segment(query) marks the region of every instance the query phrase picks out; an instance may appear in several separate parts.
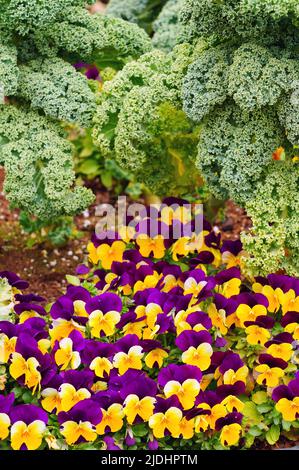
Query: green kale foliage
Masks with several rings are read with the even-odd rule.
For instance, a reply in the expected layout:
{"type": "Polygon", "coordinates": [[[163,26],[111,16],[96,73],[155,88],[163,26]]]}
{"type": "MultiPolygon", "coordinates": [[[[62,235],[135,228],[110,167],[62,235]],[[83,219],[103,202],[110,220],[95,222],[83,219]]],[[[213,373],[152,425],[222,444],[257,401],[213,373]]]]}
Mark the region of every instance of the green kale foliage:
{"type": "Polygon", "coordinates": [[[157,48],[166,51],[166,52],[171,51],[178,42],[181,34],[182,26],[179,20],[179,14],[184,3],[184,0],[168,0],[168,1],[161,11],[159,15],[153,24],[154,33],[153,40],[153,45],[157,48]]]}
{"type": "Polygon", "coordinates": [[[110,0],[106,13],[110,16],[123,19],[127,21],[132,22],[137,24],[144,29],[150,34],[153,30],[153,21],[156,19],[167,0],[110,0]]]}
{"type": "Polygon", "coordinates": [[[144,182],[151,191],[160,194],[174,194],[195,183],[196,175],[194,164],[198,135],[198,131],[187,117],[183,111],[180,97],[182,81],[190,62],[193,48],[187,45],[183,45],[178,47],[170,54],[155,50],[128,64],[116,75],[114,79],[105,83],[99,97],[99,103],[94,122],[94,139],[95,143],[106,157],[115,158],[119,165],[134,175],[137,181],[144,182]]]}
{"type": "Polygon", "coordinates": [[[212,192],[219,198],[231,198],[245,207],[253,222],[252,232],[243,236],[244,244],[250,255],[246,262],[247,269],[254,274],[263,274],[282,269],[293,275],[299,275],[299,222],[298,201],[299,185],[297,160],[294,156],[299,143],[299,5],[297,0],[231,0],[221,1],[199,0],[186,0],[182,10],[180,18],[184,26],[181,41],[187,41],[197,46],[199,53],[188,69],[182,88],[183,108],[189,118],[200,126],[200,137],[196,163],[212,192]],[[283,161],[273,161],[273,154],[279,147],[283,147],[283,161]]]}
{"type": "Polygon", "coordinates": [[[76,71],[71,64],[80,61],[95,63],[101,67],[112,66],[116,69],[121,69],[126,63],[151,50],[151,43],[146,33],[137,26],[116,18],[111,18],[101,15],[91,15],[85,7],[94,0],[0,0],[0,98],[4,98],[0,110],[0,164],[4,165],[6,174],[5,191],[12,205],[45,220],[64,215],[72,215],[83,209],[93,201],[93,193],[82,187],[74,187],[75,175],[73,168],[73,149],[62,129],[60,121],[77,124],[86,128],[91,126],[96,107],[95,87],[81,73],[76,71]]]}
{"type": "Polygon", "coordinates": [[[171,51],[178,42],[181,34],[182,25],[179,21],[179,13],[183,5],[185,0],[111,0],[106,11],[108,16],[118,17],[130,22],[136,23],[141,27],[146,30],[148,34],[153,35],[153,46],[166,52],[171,51]]]}

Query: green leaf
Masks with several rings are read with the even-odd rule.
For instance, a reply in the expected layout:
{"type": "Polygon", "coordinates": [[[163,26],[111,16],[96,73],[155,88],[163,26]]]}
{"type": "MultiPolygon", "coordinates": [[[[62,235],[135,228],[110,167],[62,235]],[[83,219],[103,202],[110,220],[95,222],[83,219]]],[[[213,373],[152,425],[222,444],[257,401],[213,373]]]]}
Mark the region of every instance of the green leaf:
{"type": "Polygon", "coordinates": [[[101,180],[103,185],[108,189],[110,189],[112,186],[113,182],[113,178],[111,172],[107,171],[103,171],[101,174],[101,180]]]}
{"type": "Polygon", "coordinates": [[[86,159],[79,167],[79,172],[84,174],[88,176],[97,174],[99,171],[99,166],[97,161],[93,159],[86,159]]]}
{"type": "Polygon", "coordinates": [[[259,412],[258,413],[257,407],[254,402],[248,401],[246,401],[243,410],[243,414],[246,419],[247,417],[247,422],[253,425],[255,424],[259,424],[262,418],[262,417],[259,412]]]}
{"type": "Polygon", "coordinates": [[[261,435],[262,433],[261,429],[260,429],[256,426],[252,426],[248,431],[248,433],[252,436],[256,437],[261,435]]]}
{"type": "Polygon", "coordinates": [[[66,275],[66,279],[68,283],[74,286],[80,286],[80,279],[75,276],[71,275],[66,275]]]}
{"type": "Polygon", "coordinates": [[[260,405],[268,401],[268,396],[266,392],[262,391],[258,391],[252,395],[252,399],[255,404],[260,405]]]}
{"type": "Polygon", "coordinates": [[[280,427],[277,425],[272,425],[265,435],[267,441],[270,445],[274,445],[279,439],[280,435],[280,427]]]}
{"type": "Polygon", "coordinates": [[[133,431],[134,436],[138,436],[141,437],[147,435],[148,431],[145,425],[143,424],[138,425],[134,426],[133,431]]]}
{"type": "Polygon", "coordinates": [[[259,413],[266,413],[272,410],[272,406],[268,404],[262,404],[257,406],[257,411],[258,409],[259,413]]]}

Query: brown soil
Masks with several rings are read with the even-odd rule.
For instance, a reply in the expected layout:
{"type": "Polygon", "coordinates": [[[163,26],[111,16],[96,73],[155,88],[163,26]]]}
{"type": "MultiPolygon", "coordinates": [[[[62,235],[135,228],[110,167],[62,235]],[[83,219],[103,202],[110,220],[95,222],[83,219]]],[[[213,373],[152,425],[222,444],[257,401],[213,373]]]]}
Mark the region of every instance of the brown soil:
{"type": "Polygon", "coordinates": [[[240,238],[240,232],[247,231],[251,228],[252,224],[250,218],[246,214],[245,210],[238,206],[232,201],[227,201],[225,208],[225,216],[223,221],[218,224],[219,227],[222,233],[222,240],[236,240],[240,238]]]}
{"type": "Polygon", "coordinates": [[[96,203],[75,219],[76,227],[84,234],[81,238],[69,241],[67,245],[61,248],[54,249],[48,248],[43,245],[36,245],[32,248],[28,248],[27,244],[29,236],[22,231],[18,222],[18,210],[10,211],[9,205],[2,192],[4,175],[4,171],[0,169],[0,271],[5,270],[16,272],[21,277],[29,281],[31,292],[38,293],[44,295],[48,301],[52,301],[62,293],[64,288],[66,274],[74,274],[77,265],[84,261],[85,255],[85,248],[88,242],[96,224],[95,208],[96,204],[112,202],[109,193],[105,190],[99,187],[96,188],[96,203]]]}

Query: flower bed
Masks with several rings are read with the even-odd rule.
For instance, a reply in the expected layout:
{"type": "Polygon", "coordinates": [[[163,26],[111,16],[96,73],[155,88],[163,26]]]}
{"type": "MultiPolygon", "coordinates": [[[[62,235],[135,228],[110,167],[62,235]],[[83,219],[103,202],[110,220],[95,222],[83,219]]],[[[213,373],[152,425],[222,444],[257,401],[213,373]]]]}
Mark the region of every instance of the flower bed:
{"type": "MultiPolygon", "coordinates": [[[[29,285],[12,273],[0,272],[0,362],[0,449],[95,449],[140,448],[221,449],[233,447],[249,448],[260,440],[272,445],[279,441],[281,435],[296,440],[299,414],[298,342],[299,336],[299,279],[271,273],[267,278],[243,279],[240,269],[243,255],[240,242],[221,242],[220,234],[204,221],[204,243],[200,246],[198,237],[165,240],[162,236],[135,236],[136,231],[121,229],[110,242],[95,235],[88,247],[90,266],[79,265],[76,276],[69,276],[67,292],[53,304],[45,307],[43,297],[22,293],[29,285]]],[[[178,225],[193,224],[182,210],[173,211],[169,206],[166,211],[171,220],[171,234],[178,225]]],[[[157,212],[156,218],[163,225],[165,213],[157,212]]],[[[146,216],[139,224],[139,228],[148,225],[146,216]]]]}

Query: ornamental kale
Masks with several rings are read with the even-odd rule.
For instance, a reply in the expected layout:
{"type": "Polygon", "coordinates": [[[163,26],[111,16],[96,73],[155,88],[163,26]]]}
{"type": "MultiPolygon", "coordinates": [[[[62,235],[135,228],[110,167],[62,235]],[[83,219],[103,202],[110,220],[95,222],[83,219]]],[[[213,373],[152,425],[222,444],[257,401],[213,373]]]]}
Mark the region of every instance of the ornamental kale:
{"type": "Polygon", "coordinates": [[[196,144],[198,139],[198,131],[183,112],[180,97],[181,82],[191,58],[192,48],[187,45],[183,45],[168,55],[156,50],[144,55],[138,60],[130,62],[116,75],[114,79],[105,83],[99,97],[99,104],[94,121],[94,135],[95,143],[104,155],[110,158],[115,158],[119,165],[133,174],[137,181],[145,182],[148,187],[153,191],[160,194],[173,194],[193,184],[196,180],[196,171],[192,161],[195,157],[196,144]]]}
{"type": "Polygon", "coordinates": [[[247,267],[254,273],[264,274],[282,268],[292,275],[299,275],[299,266],[297,253],[299,238],[299,219],[295,209],[298,198],[298,176],[296,158],[291,162],[295,153],[294,149],[299,143],[299,124],[296,106],[299,89],[299,56],[298,3],[292,0],[279,1],[265,0],[243,0],[211,3],[205,0],[186,0],[181,13],[181,20],[185,26],[184,39],[195,43],[199,40],[203,50],[189,67],[183,83],[182,93],[185,113],[196,123],[200,123],[201,133],[196,164],[205,178],[212,192],[219,198],[231,198],[246,208],[253,220],[254,226],[251,233],[244,236],[244,243],[251,256],[247,259],[247,267]],[[272,162],[283,158],[284,162],[272,162]]]}
{"type": "Polygon", "coordinates": [[[182,26],[179,22],[179,13],[184,3],[184,0],[168,0],[168,1],[161,11],[159,15],[153,24],[154,33],[153,40],[153,44],[156,48],[167,51],[171,51],[176,44],[178,43],[181,32],[182,26]]]}
{"type": "Polygon", "coordinates": [[[93,201],[92,193],[83,187],[74,187],[75,174],[73,168],[73,149],[61,127],[60,121],[77,124],[85,128],[90,127],[96,108],[95,88],[99,84],[92,82],[70,65],[81,60],[101,66],[111,66],[118,70],[126,63],[151,49],[150,38],[136,25],[127,23],[122,20],[101,15],[90,15],[85,7],[86,3],[92,4],[94,0],[54,0],[50,2],[46,0],[0,0],[0,82],[3,101],[0,116],[0,164],[4,166],[6,174],[5,191],[12,205],[19,208],[44,220],[64,215],[72,215],[80,211],[93,201]]]}
{"type": "Polygon", "coordinates": [[[151,33],[153,29],[153,22],[158,15],[165,4],[168,0],[111,0],[106,11],[109,16],[112,16],[117,18],[121,18],[127,21],[132,22],[137,24],[144,29],[149,33],[151,33]]]}

